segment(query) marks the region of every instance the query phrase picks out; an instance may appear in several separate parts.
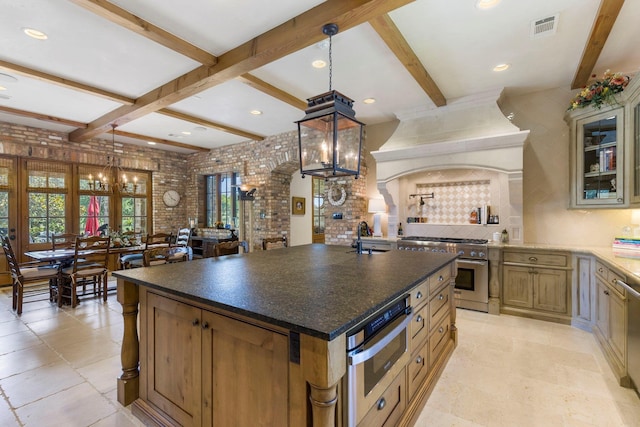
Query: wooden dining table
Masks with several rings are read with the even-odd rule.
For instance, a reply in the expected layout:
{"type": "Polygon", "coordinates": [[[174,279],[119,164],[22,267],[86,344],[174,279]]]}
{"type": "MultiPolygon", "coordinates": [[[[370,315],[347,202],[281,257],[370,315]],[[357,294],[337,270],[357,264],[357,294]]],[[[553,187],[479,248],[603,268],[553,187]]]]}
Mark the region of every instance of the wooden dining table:
{"type": "MultiPolygon", "coordinates": [[[[24,255],[35,260],[45,262],[63,262],[67,260],[72,260],[75,254],[75,249],[58,249],[54,250],[50,249],[48,250],[38,250],[25,252],[24,255]]],[[[135,253],[141,253],[145,250],[145,245],[132,245],[134,246],[120,247],[113,247],[109,249],[108,269],[111,271],[120,270],[120,264],[119,259],[122,254],[135,253]]],[[[90,253],[91,249],[88,249],[80,253],[90,253]]]]}

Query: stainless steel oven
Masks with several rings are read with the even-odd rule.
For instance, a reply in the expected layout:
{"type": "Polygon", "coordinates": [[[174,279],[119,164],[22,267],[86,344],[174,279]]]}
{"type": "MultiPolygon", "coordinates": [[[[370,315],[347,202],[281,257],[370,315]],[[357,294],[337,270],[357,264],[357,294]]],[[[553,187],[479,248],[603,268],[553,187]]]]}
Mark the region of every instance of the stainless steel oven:
{"type": "Polygon", "coordinates": [[[456,307],[465,308],[479,311],[488,312],[488,260],[477,260],[457,259],[457,275],[455,281],[454,295],[456,307]]]}
{"type": "Polygon", "coordinates": [[[412,311],[408,303],[409,299],[405,297],[388,306],[347,334],[347,370],[346,381],[347,415],[346,426],[355,427],[373,406],[382,410],[386,403],[382,394],[408,362],[409,356],[408,351],[409,327],[412,317],[412,311]]]}
{"type": "Polygon", "coordinates": [[[488,274],[487,239],[479,239],[412,236],[407,236],[397,241],[397,249],[402,250],[433,252],[455,253],[459,255],[457,262],[458,268],[454,291],[454,299],[456,307],[475,310],[484,312],[488,312],[488,274]]]}

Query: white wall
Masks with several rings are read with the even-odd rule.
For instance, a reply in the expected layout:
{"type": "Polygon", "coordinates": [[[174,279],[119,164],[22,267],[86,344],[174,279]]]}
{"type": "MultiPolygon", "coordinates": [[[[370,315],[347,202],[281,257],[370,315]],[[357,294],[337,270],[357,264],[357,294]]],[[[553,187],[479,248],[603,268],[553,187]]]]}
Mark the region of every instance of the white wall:
{"type": "Polygon", "coordinates": [[[291,226],[289,240],[289,245],[294,246],[312,243],[312,177],[302,178],[300,172],[296,171],[292,175],[290,187],[290,204],[291,202],[291,197],[305,197],[305,215],[291,215],[291,226]]]}

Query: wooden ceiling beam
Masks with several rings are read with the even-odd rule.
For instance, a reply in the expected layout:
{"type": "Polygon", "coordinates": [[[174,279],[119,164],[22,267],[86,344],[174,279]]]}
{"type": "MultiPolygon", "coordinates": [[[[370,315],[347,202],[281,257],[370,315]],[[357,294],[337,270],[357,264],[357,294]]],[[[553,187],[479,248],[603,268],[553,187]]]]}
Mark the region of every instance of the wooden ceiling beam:
{"type": "Polygon", "coordinates": [[[134,139],[148,141],[169,146],[177,147],[192,150],[198,152],[207,152],[211,151],[207,148],[192,145],[158,138],[137,134],[123,131],[115,130],[115,134],[117,135],[134,139]]]}
{"type": "Polygon", "coordinates": [[[292,106],[303,111],[307,108],[307,103],[280,89],[248,73],[246,73],[236,78],[243,83],[274,98],[275,98],[292,106]]]}
{"type": "Polygon", "coordinates": [[[215,129],[224,132],[247,138],[253,140],[258,141],[265,140],[264,136],[251,133],[235,128],[211,121],[168,109],[162,109],[157,111],[157,113],[203,126],[215,129]]]}
{"type": "Polygon", "coordinates": [[[211,66],[216,64],[217,60],[216,56],[178,37],[111,3],[104,0],[69,0],[73,3],[86,9],[99,16],[166,47],[194,60],[204,65],[211,66]]]}
{"type": "Polygon", "coordinates": [[[6,113],[24,117],[27,117],[43,121],[55,123],[63,125],[67,125],[76,128],[84,128],[88,125],[86,123],[75,121],[57,117],[33,112],[11,108],[10,107],[0,106],[0,112],[4,112],[6,113]]]}
{"type": "Polygon", "coordinates": [[[216,65],[209,67],[203,65],[149,92],[136,100],[134,106],[123,106],[95,120],[85,129],[78,129],[70,134],[70,139],[79,142],[108,131],[112,123],[121,125],[185,99],[200,92],[240,76],[320,41],[326,38],[322,31],[323,24],[336,23],[341,31],[345,31],[383,14],[415,1],[413,0],[328,0],[315,7],[256,37],[218,57],[216,65]]]}
{"type": "Polygon", "coordinates": [[[582,56],[571,85],[572,89],[584,88],[589,80],[598,59],[614,25],[618,15],[624,3],[624,0],[602,0],[588,40],[585,46],[582,56]]]}
{"type": "Polygon", "coordinates": [[[446,105],[446,99],[421,62],[388,14],[383,14],[372,19],[369,22],[378,34],[426,93],[436,106],[440,107],[446,105]]]}
{"type": "Polygon", "coordinates": [[[101,89],[70,80],[32,69],[12,63],[6,61],[0,60],[0,68],[14,72],[23,76],[50,83],[63,87],[96,96],[126,105],[133,105],[135,100],[131,98],[101,89]]]}

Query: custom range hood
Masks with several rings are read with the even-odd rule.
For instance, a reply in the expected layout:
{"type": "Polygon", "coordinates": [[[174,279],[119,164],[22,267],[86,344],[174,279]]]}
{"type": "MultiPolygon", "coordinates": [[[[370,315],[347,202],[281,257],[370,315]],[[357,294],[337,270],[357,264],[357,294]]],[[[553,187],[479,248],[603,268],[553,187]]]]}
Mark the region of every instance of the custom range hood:
{"type": "Polygon", "coordinates": [[[508,213],[509,223],[514,235],[521,237],[522,221],[522,188],[523,146],[529,134],[529,130],[522,131],[505,116],[500,108],[502,89],[449,101],[447,106],[410,112],[398,116],[400,123],[387,142],[382,145],[379,150],[371,153],[376,161],[377,186],[389,207],[389,235],[394,236],[397,225],[400,189],[397,183],[397,178],[423,171],[449,169],[486,169],[507,175],[512,212],[508,213]]]}

